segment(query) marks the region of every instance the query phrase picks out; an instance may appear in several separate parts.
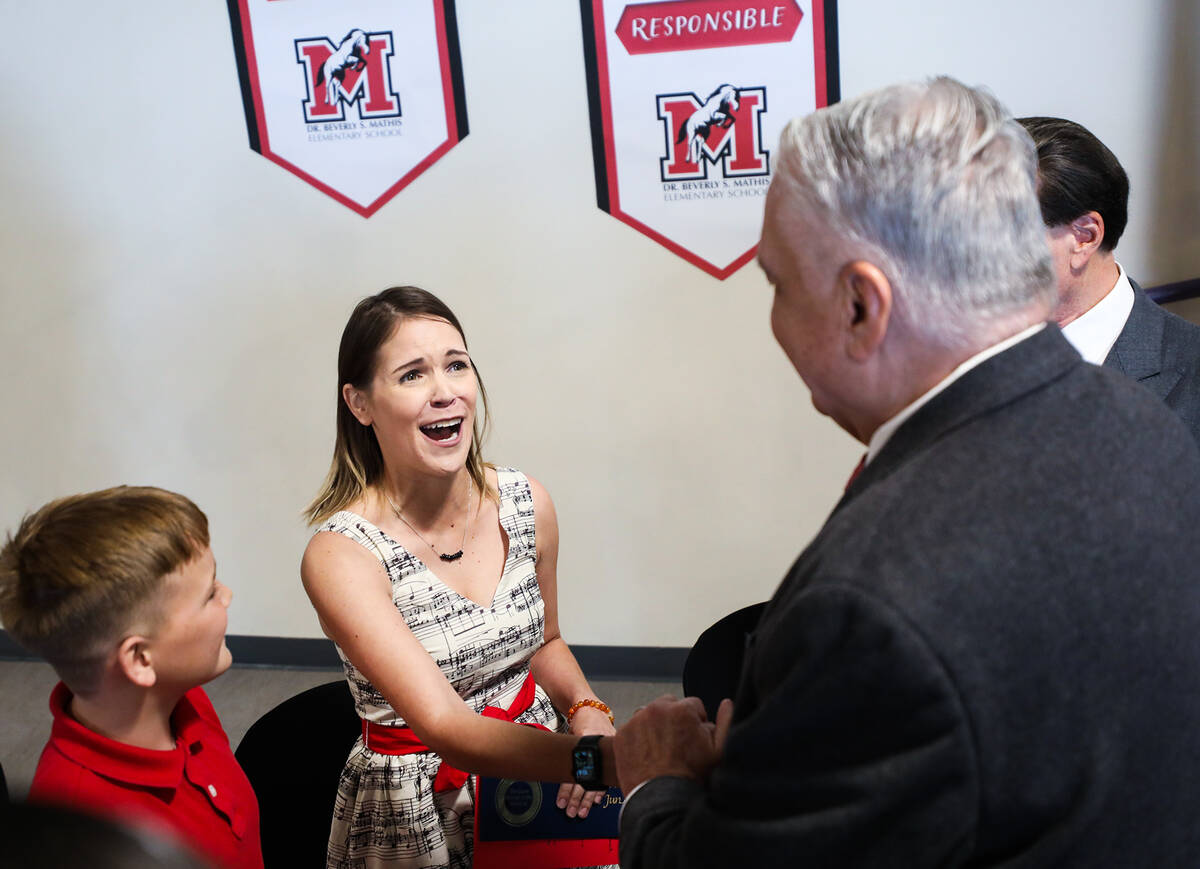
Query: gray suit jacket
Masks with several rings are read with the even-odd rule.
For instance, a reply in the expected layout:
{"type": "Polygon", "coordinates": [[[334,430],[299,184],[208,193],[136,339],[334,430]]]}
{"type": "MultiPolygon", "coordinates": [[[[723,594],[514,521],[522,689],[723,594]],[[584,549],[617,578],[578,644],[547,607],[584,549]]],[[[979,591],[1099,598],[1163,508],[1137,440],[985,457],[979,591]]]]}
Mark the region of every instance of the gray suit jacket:
{"type": "Polygon", "coordinates": [[[1143,384],[1168,405],[1184,422],[1200,443],[1200,327],[1172,314],[1153,302],[1135,282],[1131,281],[1135,295],[1134,305],[1123,329],[1104,362],[1105,366],[1121,372],[1143,384]]]}
{"type": "Polygon", "coordinates": [[[1200,533],[1200,452],[1180,422],[1143,389],[1106,369],[1085,364],[1056,329],[1048,328],[973,369],[913,415],[858,477],[768,603],[748,648],[725,754],[706,784],[669,776],[649,781],[623,808],[621,867],[1107,867],[1200,866],[1200,533]]]}

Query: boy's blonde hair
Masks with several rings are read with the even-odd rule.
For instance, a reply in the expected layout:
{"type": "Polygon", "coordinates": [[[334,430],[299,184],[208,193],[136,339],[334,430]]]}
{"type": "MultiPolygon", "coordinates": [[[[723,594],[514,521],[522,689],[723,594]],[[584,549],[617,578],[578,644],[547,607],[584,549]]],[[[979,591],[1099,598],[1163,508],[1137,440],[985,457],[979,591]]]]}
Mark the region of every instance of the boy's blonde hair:
{"type": "Polygon", "coordinates": [[[105,658],[140,618],[157,623],[163,579],[200,554],[209,544],[207,516],[188,498],[159,488],[123,486],[59,499],[26,516],[0,552],[0,622],[18,644],[46,659],[75,693],[89,694],[98,688],[105,658]]]}

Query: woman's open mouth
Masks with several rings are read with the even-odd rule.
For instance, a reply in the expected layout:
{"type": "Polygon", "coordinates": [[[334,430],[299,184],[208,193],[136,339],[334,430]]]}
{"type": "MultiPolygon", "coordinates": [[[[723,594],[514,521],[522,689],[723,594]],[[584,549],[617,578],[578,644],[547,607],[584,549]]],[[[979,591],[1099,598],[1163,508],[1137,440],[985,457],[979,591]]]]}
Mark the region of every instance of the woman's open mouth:
{"type": "Polygon", "coordinates": [[[434,441],[443,442],[455,440],[461,432],[463,418],[459,417],[440,421],[420,426],[421,432],[434,441]]]}

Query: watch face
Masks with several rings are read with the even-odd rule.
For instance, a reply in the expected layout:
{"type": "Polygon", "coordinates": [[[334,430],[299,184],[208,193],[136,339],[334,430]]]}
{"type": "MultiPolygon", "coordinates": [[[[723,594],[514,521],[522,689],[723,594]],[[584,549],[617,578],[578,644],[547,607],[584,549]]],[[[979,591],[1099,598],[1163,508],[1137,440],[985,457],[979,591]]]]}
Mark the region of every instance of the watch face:
{"type": "Polygon", "coordinates": [[[597,757],[599,753],[598,748],[591,746],[577,746],[573,751],[573,764],[575,779],[580,782],[591,781],[597,777],[597,757]]]}

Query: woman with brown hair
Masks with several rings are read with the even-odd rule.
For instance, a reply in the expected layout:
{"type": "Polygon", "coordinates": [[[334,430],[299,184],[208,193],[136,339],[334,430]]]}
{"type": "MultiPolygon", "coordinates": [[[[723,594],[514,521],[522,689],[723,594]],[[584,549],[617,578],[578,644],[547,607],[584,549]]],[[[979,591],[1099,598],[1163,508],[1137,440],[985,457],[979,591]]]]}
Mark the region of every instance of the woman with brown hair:
{"type": "Polygon", "coordinates": [[[557,521],[550,497],[539,483],[516,470],[492,467],[482,461],[477,406],[485,396],[457,318],[440,299],[416,287],[391,288],[358,304],[345,328],[339,349],[337,437],[330,475],[306,514],[317,529],[302,559],[302,579],[325,632],[337,645],[364,730],[343,771],[333,818],[327,861],[329,866],[471,866],[474,798],[467,772],[524,779],[585,782],[561,787],[557,804],[571,815],[586,815],[604,778],[615,783],[615,772],[583,769],[599,755],[598,737],[614,733],[609,708],[596,698],[558,630],[556,600],[557,521]],[[565,723],[556,710],[564,710],[570,735],[551,733],[565,723]]]}

